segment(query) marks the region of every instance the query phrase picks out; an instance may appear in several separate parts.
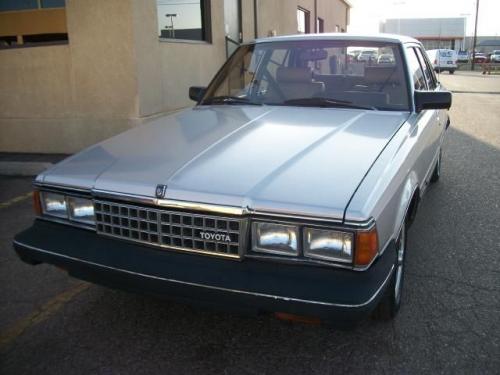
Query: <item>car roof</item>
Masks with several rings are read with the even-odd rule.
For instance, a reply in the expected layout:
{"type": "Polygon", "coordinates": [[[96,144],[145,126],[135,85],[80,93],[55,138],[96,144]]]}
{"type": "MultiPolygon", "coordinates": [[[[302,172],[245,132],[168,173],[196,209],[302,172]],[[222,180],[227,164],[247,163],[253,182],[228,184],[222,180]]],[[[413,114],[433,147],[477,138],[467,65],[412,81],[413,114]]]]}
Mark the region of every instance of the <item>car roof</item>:
{"type": "Polygon", "coordinates": [[[319,33],[315,34],[302,34],[278,36],[274,37],[259,38],[253,42],[258,43],[292,41],[319,40],[343,40],[364,41],[377,42],[400,43],[414,43],[421,44],[419,41],[413,38],[401,35],[380,33],[378,34],[364,34],[342,33],[319,33]]]}

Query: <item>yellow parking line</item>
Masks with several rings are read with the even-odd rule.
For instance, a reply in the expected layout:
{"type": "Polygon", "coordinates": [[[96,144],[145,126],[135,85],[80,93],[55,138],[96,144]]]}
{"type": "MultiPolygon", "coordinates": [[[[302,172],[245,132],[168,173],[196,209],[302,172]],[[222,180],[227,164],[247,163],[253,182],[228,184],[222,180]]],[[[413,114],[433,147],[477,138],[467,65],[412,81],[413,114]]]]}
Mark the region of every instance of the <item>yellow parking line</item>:
{"type": "Polygon", "coordinates": [[[0,349],[4,348],[15,339],[20,336],[28,329],[48,319],[63,307],[66,303],[70,301],[79,294],[89,288],[91,284],[87,283],[80,283],[73,287],[57,295],[42,306],[36,311],[18,321],[4,332],[0,333],[0,349]]]}
{"type": "Polygon", "coordinates": [[[9,200],[5,202],[0,203],[0,209],[6,208],[14,204],[22,201],[32,197],[32,192],[30,192],[24,195],[18,196],[9,200]]]}

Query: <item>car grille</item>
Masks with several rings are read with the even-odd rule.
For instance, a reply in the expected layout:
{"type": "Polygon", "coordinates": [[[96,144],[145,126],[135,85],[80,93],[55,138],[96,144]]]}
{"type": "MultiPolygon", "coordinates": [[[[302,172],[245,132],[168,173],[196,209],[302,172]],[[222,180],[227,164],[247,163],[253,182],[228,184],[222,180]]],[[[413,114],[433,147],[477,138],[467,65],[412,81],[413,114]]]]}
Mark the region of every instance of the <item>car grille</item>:
{"type": "Polygon", "coordinates": [[[105,201],[95,201],[94,204],[97,233],[160,247],[190,252],[194,252],[234,258],[240,258],[246,230],[246,221],[242,219],[212,215],[198,214],[145,207],[105,201]]]}

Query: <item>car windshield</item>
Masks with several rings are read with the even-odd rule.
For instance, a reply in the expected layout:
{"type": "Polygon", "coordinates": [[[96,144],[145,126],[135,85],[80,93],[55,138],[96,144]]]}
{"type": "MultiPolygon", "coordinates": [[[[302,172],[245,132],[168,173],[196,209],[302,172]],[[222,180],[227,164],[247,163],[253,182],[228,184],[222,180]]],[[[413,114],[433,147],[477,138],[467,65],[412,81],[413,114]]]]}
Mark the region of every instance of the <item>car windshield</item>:
{"type": "Polygon", "coordinates": [[[303,40],[293,41],[263,42],[241,46],[232,56],[219,72],[207,90],[200,104],[205,105],[275,105],[353,108],[376,110],[409,110],[407,85],[399,46],[395,43],[366,42],[342,40],[303,40]],[[361,54],[366,55],[360,59],[361,54]]]}

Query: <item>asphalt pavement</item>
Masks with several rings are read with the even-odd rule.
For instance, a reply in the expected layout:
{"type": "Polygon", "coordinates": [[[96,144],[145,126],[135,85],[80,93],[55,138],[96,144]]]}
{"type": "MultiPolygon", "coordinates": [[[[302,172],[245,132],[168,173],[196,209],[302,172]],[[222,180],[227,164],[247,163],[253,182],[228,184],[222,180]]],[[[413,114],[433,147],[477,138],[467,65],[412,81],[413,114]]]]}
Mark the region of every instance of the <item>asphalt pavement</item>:
{"type": "Polygon", "coordinates": [[[500,247],[498,239],[500,215],[500,77],[457,72],[453,75],[442,74],[440,79],[449,89],[467,93],[454,93],[450,127],[445,144],[441,181],[430,187],[421,204],[416,220],[409,233],[406,279],[402,310],[393,322],[364,321],[353,331],[338,331],[327,326],[284,322],[269,316],[251,317],[199,309],[163,300],[117,291],[71,279],[63,271],[49,265],[29,266],[17,259],[11,247],[12,237],[33,221],[30,198],[31,178],[0,177],[0,347],[0,374],[9,374],[342,374],[393,373],[498,374],[500,370],[500,247]]]}

